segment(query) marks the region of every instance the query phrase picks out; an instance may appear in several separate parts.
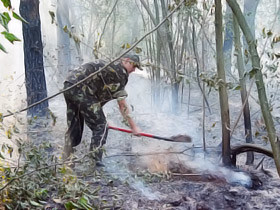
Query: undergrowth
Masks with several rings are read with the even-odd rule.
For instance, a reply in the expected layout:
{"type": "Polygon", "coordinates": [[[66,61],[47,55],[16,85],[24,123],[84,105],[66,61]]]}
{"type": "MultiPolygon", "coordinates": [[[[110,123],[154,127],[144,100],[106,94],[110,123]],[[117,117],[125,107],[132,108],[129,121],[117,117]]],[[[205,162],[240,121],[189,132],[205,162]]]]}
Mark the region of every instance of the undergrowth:
{"type": "MultiPolygon", "coordinates": [[[[88,175],[83,173],[80,177],[69,165],[68,162],[64,162],[49,152],[52,148],[52,145],[48,143],[43,143],[39,145],[35,145],[32,143],[23,143],[18,141],[19,155],[18,167],[12,167],[6,164],[1,164],[0,170],[1,172],[1,200],[3,205],[8,209],[29,209],[40,208],[73,209],[95,209],[102,206],[102,200],[97,196],[101,186],[95,185],[93,188],[84,178],[88,175]]],[[[101,174],[92,167],[92,171],[88,170],[94,176],[91,180],[91,182],[97,181],[100,177],[101,174]]],[[[88,157],[83,157],[89,162],[92,159],[88,157]]],[[[82,164],[82,161],[77,160],[77,163],[82,164]]],[[[94,167],[94,161],[90,164],[94,167]]]]}
{"type": "MultiPolygon", "coordinates": [[[[124,199],[122,194],[118,190],[118,183],[124,185],[127,181],[129,184],[129,177],[127,180],[120,178],[113,178],[114,174],[104,173],[103,169],[97,169],[95,166],[95,160],[94,158],[96,151],[89,152],[78,158],[74,156],[71,160],[63,161],[60,152],[48,141],[48,135],[40,130],[35,135],[29,134],[32,141],[22,140],[20,137],[20,131],[14,126],[11,127],[3,124],[0,115],[0,129],[5,132],[7,141],[6,142],[13,140],[16,145],[17,150],[8,144],[2,144],[0,152],[0,174],[1,178],[0,187],[0,209],[64,209],[68,210],[77,209],[118,209],[123,205],[124,199]],[[7,156],[18,162],[12,164],[7,158],[7,156]],[[44,140],[42,142],[42,135],[44,140]]],[[[147,171],[138,171],[134,176],[139,178],[146,183],[159,182],[164,179],[169,178],[164,174],[152,174],[147,171]]]]}

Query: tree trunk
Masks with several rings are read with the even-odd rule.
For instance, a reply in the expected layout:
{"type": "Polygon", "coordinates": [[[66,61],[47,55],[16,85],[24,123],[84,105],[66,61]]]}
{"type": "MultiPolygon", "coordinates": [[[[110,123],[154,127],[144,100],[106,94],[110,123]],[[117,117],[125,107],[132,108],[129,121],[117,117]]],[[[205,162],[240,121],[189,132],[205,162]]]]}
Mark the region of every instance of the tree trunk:
{"type": "Polygon", "coordinates": [[[60,73],[64,76],[66,76],[71,64],[71,55],[70,44],[70,40],[69,36],[63,29],[66,25],[69,30],[70,30],[71,26],[70,27],[69,17],[69,13],[68,0],[57,0],[57,11],[56,11],[58,27],[57,30],[57,37],[58,57],[58,69],[60,73]]]}
{"type": "MultiPolygon", "coordinates": [[[[47,92],[45,76],[43,62],[43,49],[41,35],[41,25],[39,11],[39,0],[21,0],[19,9],[21,16],[29,23],[22,23],[24,51],[25,78],[26,86],[27,98],[27,102],[28,106],[42,99],[47,97],[47,92]]],[[[48,101],[46,101],[28,109],[27,114],[33,116],[45,116],[47,112],[48,105],[48,101]]]]}
{"type": "Polygon", "coordinates": [[[225,20],[225,33],[223,49],[224,54],[225,58],[225,65],[226,71],[231,71],[231,59],[233,40],[233,30],[232,14],[230,7],[227,5],[226,9],[225,20]]]}
{"type": "Polygon", "coordinates": [[[224,67],[223,44],[223,37],[222,30],[223,32],[222,17],[223,19],[222,13],[222,9],[221,0],[215,0],[216,9],[215,10],[215,22],[216,40],[217,62],[217,70],[218,78],[223,82],[219,85],[219,89],[220,107],[221,111],[222,133],[222,158],[224,165],[229,166],[231,166],[230,147],[230,123],[229,108],[227,91],[225,74],[224,67]]]}
{"type": "Polygon", "coordinates": [[[274,159],[279,177],[280,175],[280,142],[275,132],[275,128],[271,113],[269,108],[269,104],[267,98],[264,85],[262,71],[261,73],[260,59],[258,55],[256,47],[256,43],[253,35],[244,17],[238,4],[235,0],[226,0],[235,15],[240,26],[246,39],[251,57],[253,70],[251,71],[255,72],[256,84],[262,113],[268,133],[268,137],[270,141],[273,153],[274,159]]]}
{"type": "MultiPolygon", "coordinates": [[[[171,70],[173,73],[172,93],[172,112],[175,113],[177,112],[178,106],[178,102],[179,84],[176,77],[177,73],[176,72],[177,68],[176,70],[175,56],[175,52],[174,50],[173,43],[172,32],[170,28],[170,25],[172,25],[168,19],[164,25],[166,31],[165,31],[167,38],[167,42],[169,50],[170,60],[171,65],[170,66],[171,70]]],[[[167,15],[167,11],[165,3],[167,3],[163,0],[161,0],[162,13],[165,18],[167,15]]]]}
{"type": "MultiPolygon", "coordinates": [[[[246,143],[251,143],[252,141],[252,132],[251,125],[250,112],[248,100],[246,100],[247,96],[246,83],[246,79],[244,76],[245,68],[243,63],[243,59],[241,47],[240,36],[240,32],[238,24],[235,16],[233,14],[233,22],[234,36],[235,50],[237,58],[237,66],[239,74],[239,78],[241,89],[240,91],[241,95],[242,104],[245,104],[243,112],[245,131],[246,143]]],[[[254,160],[254,157],[253,152],[247,152],[247,157],[246,164],[248,165],[253,164],[254,160]]]]}
{"type": "MultiPolygon", "coordinates": [[[[244,3],[244,9],[243,13],[247,23],[255,40],[255,19],[257,7],[259,3],[260,0],[245,0],[244,3]]],[[[249,58],[247,58],[245,64],[246,64],[245,66],[246,70],[250,70],[250,69],[252,65],[249,58]]],[[[248,49],[248,45],[244,36],[243,38],[243,43],[244,49],[248,49]]]]}

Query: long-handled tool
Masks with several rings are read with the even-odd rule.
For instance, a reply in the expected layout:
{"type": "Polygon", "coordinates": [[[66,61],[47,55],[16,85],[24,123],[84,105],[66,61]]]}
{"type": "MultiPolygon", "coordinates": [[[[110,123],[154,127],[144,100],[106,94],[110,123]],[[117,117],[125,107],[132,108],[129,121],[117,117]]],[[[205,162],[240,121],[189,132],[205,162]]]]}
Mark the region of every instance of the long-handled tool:
{"type": "MultiPolygon", "coordinates": [[[[142,132],[138,134],[141,136],[143,136],[156,139],[161,140],[173,142],[182,142],[189,143],[193,140],[192,139],[190,136],[186,135],[181,135],[171,136],[170,138],[158,136],[156,135],[144,133],[143,134],[142,132]]],[[[132,131],[130,130],[125,129],[111,126],[108,126],[109,129],[111,129],[119,131],[128,133],[132,133],[132,131]]]]}

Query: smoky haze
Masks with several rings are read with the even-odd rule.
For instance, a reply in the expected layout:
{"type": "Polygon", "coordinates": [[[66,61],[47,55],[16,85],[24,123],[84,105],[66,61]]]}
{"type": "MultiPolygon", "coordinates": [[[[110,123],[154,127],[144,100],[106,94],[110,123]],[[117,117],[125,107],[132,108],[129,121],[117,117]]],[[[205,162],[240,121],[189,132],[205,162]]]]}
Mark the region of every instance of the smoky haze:
{"type": "MultiPolygon", "coordinates": [[[[243,185],[250,185],[250,179],[244,174],[219,167],[219,156],[205,156],[202,151],[195,153],[191,148],[202,148],[202,96],[195,83],[189,86],[192,90],[189,108],[187,104],[188,94],[185,89],[183,102],[176,114],[171,114],[171,94],[170,81],[162,81],[162,97],[157,106],[153,103],[152,96],[153,85],[150,79],[150,71],[148,67],[142,72],[138,71],[131,75],[126,89],[129,95],[128,99],[133,117],[143,132],[151,133],[156,135],[168,137],[180,134],[186,134],[192,137],[192,143],[170,143],[157,140],[134,136],[110,130],[106,146],[107,154],[105,158],[107,170],[113,173],[117,166],[129,175],[129,171],[133,171],[137,168],[149,170],[153,172],[167,172],[171,164],[179,163],[192,169],[197,173],[214,173],[219,172],[219,176],[223,177],[230,183],[239,183],[243,185]],[[129,159],[121,154],[140,154],[140,157],[129,159]],[[120,155],[117,161],[112,160],[114,155],[120,155]],[[164,153],[162,154],[148,155],[146,153],[164,153]],[[131,168],[131,161],[136,164],[131,168]],[[188,153],[181,152],[189,149],[188,153]]],[[[64,46],[62,42],[58,48],[58,30],[57,23],[53,23],[49,11],[55,12],[57,8],[54,0],[40,2],[40,10],[43,39],[45,72],[47,81],[48,96],[54,94],[61,90],[64,78],[68,73],[60,71],[61,65],[59,55],[63,47],[69,47],[70,54],[69,63],[62,66],[67,70],[72,69],[80,64],[94,59],[93,51],[102,33],[103,36],[100,45],[100,57],[105,57],[108,61],[124,51],[122,47],[134,42],[144,34],[141,14],[138,9],[139,5],[126,3],[132,1],[121,1],[104,27],[109,11],[103,8],[112,8],[114,1],[110,1],[110,7],[105,7],[101,1],[93,6],[85,1],[63,0],[68,3],[69,11],[65,11],[61,8],[62,18],[68,18],[68,28],[71,32],[71,36],[76,35],[80,42],[76,43],[72,37],[69,41],[69,46],[64,46]]],[[[0,98],[1,112],[5,113],[9,110],[13,112],[26,107],[26,97],[24,79],[23,42],[17,42],[13,46],[1,38],[0,40],[10,53],[0,55],[1,68],[0,73],[0,85],[1,93],[0,98]]],[[[50,125],[46,128],[51,134],[50,140],[56,147],[57,153],[60,157],[64,141],[64,135],[66,128],[66,105],[62,95],[49,101],[49,108],[57,118],[56,125],[50,125]]],[[[214,114],[207,119],[208,124],[207,129],[208,145],[217,146],[221,142],[219,109],[217,92],[212,92],[210,96],[211,108],[214,114]]],[[[109,123],[121,127],[126,127],[123,123],[115,100],[105,105],[104,109],[109,123]]],[[[129,176],[126,180],[130,181],[132,186],[146,194],[153,199],[158,199],[161,195],[155,191],[153,196],[140,180],[134,180],[129,176]]],[[[269,0],[263,0],[259,10],[260,12],[256,19],[259,29],[271,24],[271,20],[262,18],[266,11],[264,5],[269,4],[269,0]]],[[[77,154],[82,154],[84,149],[89,150],[90,132],[86,127],[83,138],[83,144],[77,147],[77,154]]],[[[13,118],[7,118],[4,123],[8,126],[15,122],[22,132],[13,138],[20,136],[26,141],[27,125],[21,125],[13,118]]],[[[10,31],[15,34],[22,40],[21,23],[13,19],[10,25],[10,31]]],[[[240,104],[235,103],[237,97],[230,102],[232,107],[240,108],[240,104]]],[[[143,61],[147,60],[147,55],[143,50],[140,55],[143,61]]],[[[24,123],[25,112],[18,115],[24,123]]],[[[13,1],[14,7],[18,10],[18,1],[13,1]]],[[[6,141],[6,136],[0,135],[1,142],[6,141]]],[[[145,43],[140,43],[139,47],[144,49],[145,43]]],[[[258,32],[256,36],[259,40],[262,34],[258,32]]],[[[280,32],[279,25],[276,31],[280,32]]],[[[265,41],[259,41],[263,45],[265,41]]],[[[276,47],[280,48],[279,43],[276,47]]]]}

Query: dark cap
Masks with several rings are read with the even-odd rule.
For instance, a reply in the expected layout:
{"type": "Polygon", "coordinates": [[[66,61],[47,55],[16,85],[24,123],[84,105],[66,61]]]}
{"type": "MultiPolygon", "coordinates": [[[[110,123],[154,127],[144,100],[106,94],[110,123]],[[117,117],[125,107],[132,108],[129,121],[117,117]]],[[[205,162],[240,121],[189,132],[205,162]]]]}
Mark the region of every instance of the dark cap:
{"type": "Polygon", "coordinates": [[[140,70],[144,70],[143,69],[141,66],[140,59],[138,55],[133,53],[129,53],[125,54],[122,58],[128,58],[133,61],[134,65],[140,70]]]}

